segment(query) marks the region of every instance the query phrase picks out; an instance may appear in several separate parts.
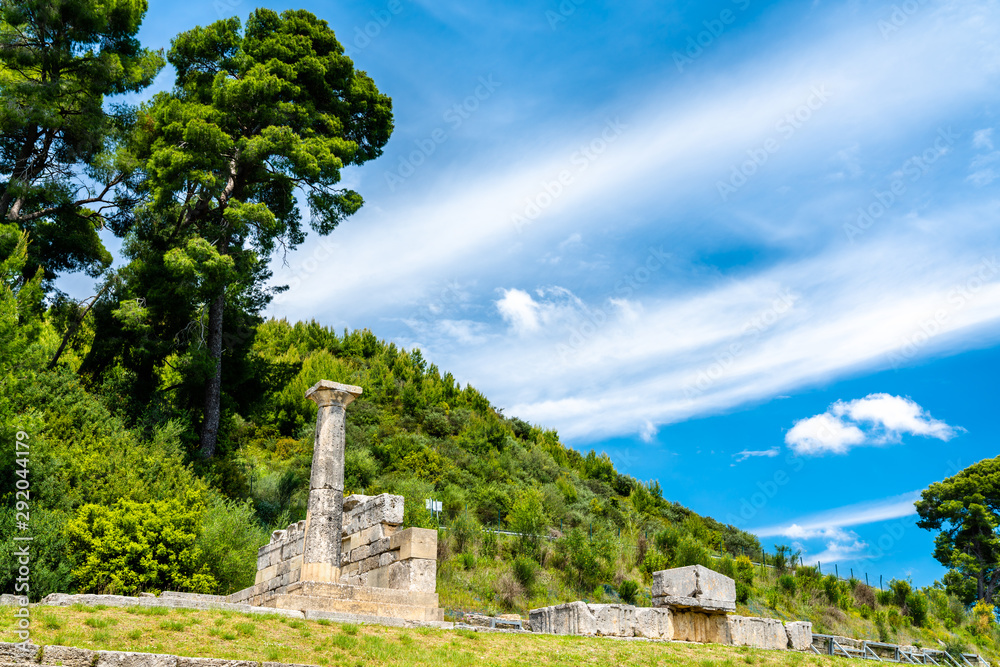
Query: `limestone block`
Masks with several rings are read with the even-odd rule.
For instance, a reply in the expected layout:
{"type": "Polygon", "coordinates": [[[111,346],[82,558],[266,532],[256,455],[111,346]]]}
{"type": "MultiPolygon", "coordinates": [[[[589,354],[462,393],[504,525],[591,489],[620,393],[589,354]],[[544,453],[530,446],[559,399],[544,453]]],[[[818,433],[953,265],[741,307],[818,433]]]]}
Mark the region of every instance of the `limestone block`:
{"type": "Polygon", "coordinates": [[[597,627],[596,620],[586,604],[580,601],[560,605],[530,610],[529,615],[529,621],[533,632],[537,632],[562,635],[587,635],[592,636],[597,634],[597,627]]]}
{"type": "Polygon", "coordinates": [[[0,643],[0,662],[17,663],[37,663],[39,659],[40,646],[26,643],[0,643]]]}
{"type": "Polygon", "coordinates": [[[271,544],[277,543],[283,541],[286,535],[286,530],[274,530],[271,535],[271,544]]]}
{"type": "Polygon", "coordinates": [[[396,552],[387,551],[378,555],[379,561],[379,567],[386,567],[397,561],[396,552]]]}
{"type": "Polygon", "coordinates": [[[807,651],[812,643],[812,623],[808,622],[790,622],[785,624],[785,628],[788,641],[788,648],[798,651],[807,651]]]}
{"type": "Polygon", "coordinates": [[[192,657],[188,657],[178,656],[176,667],[258,667],[259,663],[255,661],[229,660],[223,659],[192,657]]]}
{"type": "Polygon", "coordinates": [[[709,614],[684,610],[674,610],[672,618],[673,624],[673,640],[706,643],[730,644],[729,627],[726,616],[718,614],[709,614]]]}
{"type": "Polygon", "coordinates": [[[670,606],[720,612],[735,611],[736,590],[734,580],[700,565],[660,571],[653,574],[652,594],[655,606],[670,606]]]}
{"type": "Polygon", "coordinates": [[[725,617],[729,627],[730,640],[733,645],[767,649],[786,649],[788,644],[788,636],[781,621],[768,618],[746,617],[732,615],[725,617]]]}
{"type": "Polygon", "coordinates": [[[391,537],[386,536],[371,544],[372,554],[380,554],[390,550],[391,548],[391,537]]]}
{"type": "Polygon", "coordinates": [[[59,646],[44,646],[42,653],[41,665],[51,665],[49,666],[61,665],[64,667],[91,667],[96,657],[95,652],[91,650],[59,646]]]}
{"type": "Polygon", "coordinates": [[[623,637],[632,637],[635,633],[636,618],[635,607],[621,604],[592,604],[587,606],[595,620],[596,628],[596,634],[600,636],[623,637]]]}
{"type": "Polygon", "coordinates": [[[95,667],[176,667],[177,657],[172,655],[137,653],[114,651],[98,651],[95,667]]]}
{"type": "Polygon", "coordinates": [[[432,529],[410,528],[393,534],[389,539],[389,546],[391,550],[399,549],[398,559],[401,561],[413,558],[437,560],[437,531],[432,529]]]}
{"type": "Polygon", "coordinates": [[[350,556],[350,562],[356,562],[366,560],[371,554],[371,547],[366,544],[352,550],[350,556]]]}
{"type": "Polygon", "coordinates": [[[373,497],[360,494],[352,494],[344,498],[343,505],[343,510],[346,514],[352,511],[357,507],[369,501],[373,497]]]}
{"type": "Polygon", "coordinates": [[[672,611],[668,608],[636,608],[635,636],[655,639],[672,640],[674,635],[672,616],[672,611]]]}
{"type": "Polygon", "coordinates": [[[277,573],[279,565],[273,565],[260,570],[258,570],[255,582],[255,584],[261,584],[277,576],[277,573]]]}
{"type": "Polygon", "coordinates": [[[403,590],[426,592],[434,592],[436,588],[436,560],[410,558],[406,560],[393,563],[388,567],[388,588],[403,590]]]}
{"type": "Polygon", "coordinates": [[[404,501],[403,497],[389,494],[380,494],[357,506],[344,517],[343,535],[350,535],[361,531],[378,524],[398,525],[402,523],[404,501]]]}

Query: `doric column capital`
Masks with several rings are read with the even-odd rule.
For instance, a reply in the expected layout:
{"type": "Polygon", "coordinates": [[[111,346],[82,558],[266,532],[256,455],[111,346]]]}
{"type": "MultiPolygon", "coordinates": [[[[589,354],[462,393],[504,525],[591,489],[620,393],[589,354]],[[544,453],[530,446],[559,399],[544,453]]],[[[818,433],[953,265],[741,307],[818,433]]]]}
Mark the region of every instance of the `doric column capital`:
{"type": "Polygon", "coordinates": [[[338,405],[345,408],[364,392],[360,386],[347,385],[322,379],[304,393],[306,398],[315,402],[320,408],[338,405]]]}

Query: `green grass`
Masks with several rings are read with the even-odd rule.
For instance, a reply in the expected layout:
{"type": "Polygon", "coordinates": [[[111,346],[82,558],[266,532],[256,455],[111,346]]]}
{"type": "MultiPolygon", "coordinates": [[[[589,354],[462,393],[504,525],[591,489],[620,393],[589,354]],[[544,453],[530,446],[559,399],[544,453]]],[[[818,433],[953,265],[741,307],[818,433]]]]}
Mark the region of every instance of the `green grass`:
{"type": "MultiPolygon", "coordinates": [[[[538,665],[545,667],[628,665],[657,665],[687,667],[733,667],[741,664],[768,667],[838,667],[832,658],[777,651],[758,651],[722,646],[619,641],[595,638],[500,634],[441,630],[430,628],[401,628],[286,619],[271,615],[251,617],[214,610],[195,610],[175,618],[132,613],[125,609],[111,608],[102,610],[61,607],[48,609],[37,617],[48,619],[32,627],[32,640],[37,644],[74,646],[87,649],[164,653],[183,656],[355,667],[437,665],[448,667],[538,665]],[[100,627],[84,622],[92,618],[100,627]]],[[[13,609],[0,607],[0,641],[15,641],[13,609]]]]}

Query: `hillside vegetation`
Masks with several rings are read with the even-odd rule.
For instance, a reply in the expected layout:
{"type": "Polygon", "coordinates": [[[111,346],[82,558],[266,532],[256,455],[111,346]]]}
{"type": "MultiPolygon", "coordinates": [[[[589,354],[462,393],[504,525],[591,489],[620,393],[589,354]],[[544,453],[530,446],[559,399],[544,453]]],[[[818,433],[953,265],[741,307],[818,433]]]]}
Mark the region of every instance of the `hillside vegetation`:
{"type": "MultiPolygon", "coordinates": [[[[36,537],[31,596],[35,599],[54,591],[134,593],[167,589],[225,594],[253,584],[256,548],[268,540],[269,531],[305,517],[316,407],[303,394],[320,378],[363,386],[365,394],[347,409],[346,492],[405,495],[406,525],[439,528],[439,594],[450,617],[467,612],[511,612],[578,599],[649,604],[651,573],[659,569],[700,563],[736,578],[741,613],[814,621],[817,631],[931,646],[939,641],[992,655],[996,632],[991,610],[968,610],[940,587],[914,592],[901,580],[885,593],[792,565],[796,558],[784,546],[767,555],[769,567],[760,566],[761,545],[754,536],[701,515],[663,497],[659,484],[619,474],[606,454],[579,452],[560,443],[557,433],[501,413],[476,389],[458,383],[415,350],[403,350],[365,330],[338,334],[316,323],[264,322],[255,332],[250,363],[256,374],[233,381],[244,400],[226,411],[216,456],[208,462],[200,458],[193,414],[179,393],[167,362],[147,403],[132,400],[127,372],[117,369],[99,380],[77,373],[88,351],[85,335],[64,353],[60,364],[49,371],[43,363],[59,340],[58,320],[51,312],[38,323],[38,334],[20,357],[6,400],[5,438],[23,430],[30,442],[31,530],[36,537]],[[443,512],[435,517],[424,506],[427,498],[442,500],[443,512]]],[[[0,535],[15,533],[14,463],[4,459],[0,535]]],[[[16,570],[11,539],[0,545],[0,590],[12,592],[16,570]]]]}

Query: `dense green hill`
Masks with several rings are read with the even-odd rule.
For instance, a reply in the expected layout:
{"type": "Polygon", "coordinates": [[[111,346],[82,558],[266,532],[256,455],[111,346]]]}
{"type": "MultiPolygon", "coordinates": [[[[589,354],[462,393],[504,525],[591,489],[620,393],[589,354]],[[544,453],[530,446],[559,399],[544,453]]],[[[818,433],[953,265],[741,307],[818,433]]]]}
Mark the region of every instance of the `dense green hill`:
{"type": "Polygon", "coordinates": [[[31,598],[55,591],[133,592],[169,589],[224,593],[253,584],[256,549],[273,529],[304,518],[316,407],[303,394],[319,378],[361,385],[365,394],[347,409],[346,492],[404,494],[407,525],[440,527],[438,592],[449,613],[516,611],[576,599],[648,603],[650,573],[667,567],[702,563],[737,579],[742,614],[813,620],[819,631],[911,642],[963,642],[992,652],[995,628],[938,587],[913,593],[903,581],[881,595],[859,582],[823,577],[811,568],[793,568],[784,548],[767,556],[772,567],[759,566],[760,543],[755,537],[663,498],[659,484],[619,474],[606,454],[581,453],[560,443],[557,432],[503,414],[481,393],[427,362],[418,350],[403,350],[365,330],[338,334],[316,323],[263,322],[255,331],[242,376],[232,377],[217,456],[206,462],[197,457],[196,414],[170,358],[154,374],[157,383],[136,400],[135,377],[117,366],[97,378],[78,373],[89,350],[86,328],[53,369],[45,368],[60,340],[58,318],[50,311],[30,338],[7,339],[19,352],[5,361],[5,390],[0,402],[5,442],[15,442],[19,430],[30,451],[24,475],[16,458],[0,460],[0,591],[13,592],[16,576],[13,535],[17,532],[16,480],[27,477],[31,491],[29,531],[34,535],[31,598]],[[424,508],[427,497],[443,501],[444,511],[435,517],[424,508]],[[498,527],[522,537],[493,532],[498,527]]]}

